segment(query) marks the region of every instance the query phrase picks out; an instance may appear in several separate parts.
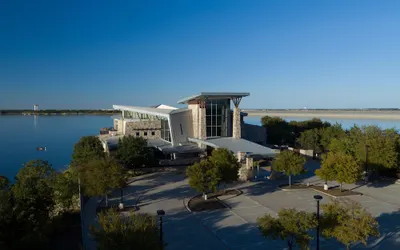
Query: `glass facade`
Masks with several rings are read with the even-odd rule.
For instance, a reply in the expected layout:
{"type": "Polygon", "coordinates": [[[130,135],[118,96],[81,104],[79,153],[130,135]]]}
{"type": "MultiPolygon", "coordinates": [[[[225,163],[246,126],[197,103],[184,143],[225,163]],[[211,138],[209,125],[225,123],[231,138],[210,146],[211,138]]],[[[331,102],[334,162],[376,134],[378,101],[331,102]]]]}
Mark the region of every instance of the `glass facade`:
{"type": "Polygon", "coordinates": [[[230,99],[216,100],[211,100],[206,100],[206,137],[214,137],[227,136],[227,125],[228,113],[230,109],[230,99]]]}
{"type": "Polygon", "coordinates": [[[167,119],[161,119],[161,138],[167,141],[171,142],[171,138],[169,124],[167,119]]]}

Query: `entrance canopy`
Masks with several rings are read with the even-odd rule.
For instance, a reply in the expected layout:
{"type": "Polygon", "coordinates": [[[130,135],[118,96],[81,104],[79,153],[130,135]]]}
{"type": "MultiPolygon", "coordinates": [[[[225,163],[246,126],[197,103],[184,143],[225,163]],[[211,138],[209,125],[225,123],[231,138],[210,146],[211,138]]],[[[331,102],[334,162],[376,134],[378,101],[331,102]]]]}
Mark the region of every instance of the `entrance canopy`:
{"type": "Polygon", "coordinates": [[[211,138],[203,140],[194,138],[189,138],[189,141],[195,142],[215,148],[226,148],[235,153],[240,152],[245,152],[248,156],[257,157],[273,157],[277,154],[273,149],[260,145],[244,139],[237,139],[230,137],[219,137],[217,138],[211,138]]]}
{"type": "MultiPolygon", "coordinates": [[[[148,139],[147,142],[148,146],[156,148],[165,154],[171,154],[176,153],[180,154],[191,153],[201,153],[205,150],[198,148],[197,144],[188,142],[188,143],[177,146],[171,146],[173,145],[169,142],[165,140],[161,139],[148,139]]],[[[119,139],[121,139],[125,136],[121,135],[116,136],[106,135],[101,135],[103,136],[99,136],[99,138],[102,143],[104,148],[108,150],[112,150],[117,149],[118,145],[119,139]]]]}
{"type": "Polygon", "coordinates": [[[150,146],[159,149],[162,153],[167,154],[171,154],[176,153],[180,154],[191,153],[200,153],[204,151],[205,150],[200,149],[195,143],[188,143],[177,146],[172,146],[172,144],[167,141],[160,139],[148,139],[148,146],[150,146]]]}

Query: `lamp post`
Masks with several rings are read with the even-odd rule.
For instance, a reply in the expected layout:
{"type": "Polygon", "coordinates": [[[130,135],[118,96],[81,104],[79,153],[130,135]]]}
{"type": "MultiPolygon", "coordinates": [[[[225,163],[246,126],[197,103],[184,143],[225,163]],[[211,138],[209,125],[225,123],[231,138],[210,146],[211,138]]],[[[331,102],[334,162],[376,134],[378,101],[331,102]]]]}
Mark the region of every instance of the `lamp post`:
{"type": "Polygon", "coordinates": [[[365,160],[365,183],[369,182],[368,181],[368,155],[369,145],[366,144],[365,147],[366,156],[364,157],[366,157],[365,160]]]}
{"type": "Polygon", "coordinates": [[[320,216],[319,208],[320,206],[320,200],[321,200],[324,198],[320,195],[314,195],[314,198],[317,202],[317,236],[316,238],[317,242],[316,249],[319,250],[319,232],[320,216]]]}
{"type": "Polygon", "coordinates": [[[163,248],[163,221],[162,219],[165,214],[165,211],[163,210],[157,210],[157,215],[159,216],[160,222],[160,249],[162,250],[163,248]]]}

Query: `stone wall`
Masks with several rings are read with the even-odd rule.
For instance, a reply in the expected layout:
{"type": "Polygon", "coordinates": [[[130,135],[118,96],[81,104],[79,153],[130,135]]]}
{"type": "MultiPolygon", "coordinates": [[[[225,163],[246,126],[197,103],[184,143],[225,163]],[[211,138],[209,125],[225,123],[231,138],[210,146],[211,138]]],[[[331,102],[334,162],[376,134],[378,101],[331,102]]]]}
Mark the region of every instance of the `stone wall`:
{"type": "Polygon", "coordinates": [[[241,138],[241,124],[240,109],[238,107],[234,107],[233,116],[233,122],[232,127],[233,125],[233,130],[232,137],[237,139],[241,138]]]}
{"type": "Polygon", "coordinates": [[[206,108],[199,108],[199,127],[198,132],[199,130],[198,138],[201,139],[206,139],[207,136],[206,131],[206,108]]]}
{"type": "Polygon", "coordinates": [[[193,137],[195,138],[199,138],[199,104],[195,103],[197,104],[189,104],[188,107],[192,112],[193,128],[193,137]]]}
{"type": "Polygon", "coordinates": [[[135,122],[126,122],[125,135],[129,135],[138,136],[142,137],[146,139],[156,139],[161,138],[161,121],[139,121],[135,122]]]}

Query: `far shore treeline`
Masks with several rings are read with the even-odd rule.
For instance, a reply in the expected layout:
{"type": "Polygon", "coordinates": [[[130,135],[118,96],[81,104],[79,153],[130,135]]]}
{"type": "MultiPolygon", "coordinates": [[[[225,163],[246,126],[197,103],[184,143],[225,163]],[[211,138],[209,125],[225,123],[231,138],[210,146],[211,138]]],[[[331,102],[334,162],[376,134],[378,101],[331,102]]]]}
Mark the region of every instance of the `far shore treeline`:
{"type": "Polygon", "coordinates": [[[118,110],[93,109],[53,109],[39,110],[37,111],[24,109],[22,110],[0,110],[0,115],[76,115],[81,114],[98,115],[102,115],[117,114],[121,112],[118,110]]]}

